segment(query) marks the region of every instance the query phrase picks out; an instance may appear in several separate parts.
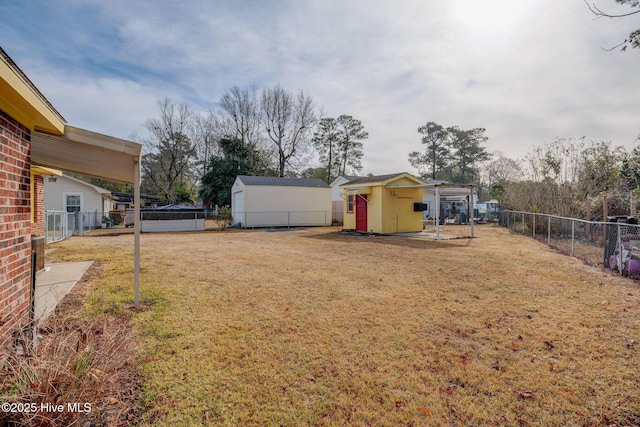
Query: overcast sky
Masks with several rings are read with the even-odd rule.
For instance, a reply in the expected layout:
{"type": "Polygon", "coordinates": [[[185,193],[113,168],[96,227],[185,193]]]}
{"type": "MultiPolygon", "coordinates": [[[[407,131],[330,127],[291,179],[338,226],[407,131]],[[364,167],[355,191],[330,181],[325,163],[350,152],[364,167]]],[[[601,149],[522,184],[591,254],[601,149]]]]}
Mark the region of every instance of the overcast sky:
{"type": "MultiPolygon", "coordinates": [[[[304,88],[328,117],[347,113],[362,121],[370,136],[365,142],[364,173],[415,172],[407,160],[409,152],[422,149],[417,128],[429,121],[465,129],[486,127],[489,152],[500,151],[510,158],[522,158],[535,145],[553,141],[557,137],[584,136],[588,139],[610,141],[629,150],[639,144],[640,124],[640,49],[609,52],[602,50],[620,43],[631,31],[640,27],[640,15],[622,19],[594,19],[583,0],[316,0],[310,1],[70,0],[1,1],[0,6],[0,44],[71,125],[126,139],[134,132],[145,136],[144,121],[158,116],[157,101],[165,97],[190,104],[199,112],[214,108],[222,93],[233,86],[246,87],[254,82],[260,89],[278,84],[293,92],[304,88]]],[[[630,11],[611,0],[589,0],[602,9],[613,13],[630,11]]]]}

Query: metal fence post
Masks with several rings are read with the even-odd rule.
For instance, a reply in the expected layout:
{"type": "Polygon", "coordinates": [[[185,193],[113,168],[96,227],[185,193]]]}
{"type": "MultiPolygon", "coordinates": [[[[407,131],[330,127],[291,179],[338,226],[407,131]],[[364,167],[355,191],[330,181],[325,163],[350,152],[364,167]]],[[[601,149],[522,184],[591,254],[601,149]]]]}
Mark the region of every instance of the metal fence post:
{"type": "Polygon", "coordinates": [[[617,235],[618,257],[618,266],[619,274],[622,275],[623,273],[623,248],[621,236],[621,226],[618,222],[617,227],[617,235]]]}
{"type": "Polygon", "coordinates": [[[291,211],[286,212],[288,213],[288,217],[287,226],[289,229],[290,225],[290,217],[291,211]]]}
{"type": "Polygon", "coordinates": [[[533,221],[532,219],[533,225],[533,230],[532,232],[534,240],[536,236],[536,215],[534,212],[532,215],[533,217],[533,221]]]}
{"type": "Polygon", "coordinates": [[[574,250],[575,232],[575,220],[572,219],[571,222],[572,227],[571,232],[571,256],[574,256],[574,250]]]}
{"type": "Polygon", "coordinates": [[[523,211],[522,216],[522,229],[523,234],[526,234],[525,223],[525,215],[523,211]]]}
{"type": "Polygon", "coordinates": [[[551,216],[548,216],[548,246],[550,246],[551,234],[551,216]]]}

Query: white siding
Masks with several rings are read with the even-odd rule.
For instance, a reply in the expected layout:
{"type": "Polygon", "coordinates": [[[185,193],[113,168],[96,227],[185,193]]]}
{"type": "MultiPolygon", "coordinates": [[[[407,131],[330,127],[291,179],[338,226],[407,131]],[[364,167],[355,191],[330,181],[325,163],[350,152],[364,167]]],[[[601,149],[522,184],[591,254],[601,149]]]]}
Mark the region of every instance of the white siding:
{"type": "Polygon", "coordinates": [[[93,188],[71,180],[63,176],[55,177],[55,183],[47,177],[45,177],[44,194],[44,206],[45,210],[64,210],[64,193],[83,194],[83,211],[90,212],[98,211],[103,213],[103,206],[102,195],[93,188]]]}
{"type": "Polygon", "coordinates": [[[332,220],[331,213],[332,208],[331,201],[331,188],[286,186],[246,185],[243,192],[244,212],[244,227],[286,226],[319,226],[330,225],[332,220]]]}
{"type": "Polygon", "coordinates": [[[331,184],[332,197],[332,201],[343,201],[343,197],[339,195],[341,191],[339,187],[339,186],[346,183],[350,181],[350,179],[348,179],[342,176],[336,178],[331,184]]]}
{"type": "Polygon", "coordinates": [[[240,181],[237,177],[232,187],[232,200],[231,198],[232,207],[231,205],[232,210],[233,222],[237,224],[239,223],[244,224],[245,221],[244,216],[244,184],[240,181]]]}

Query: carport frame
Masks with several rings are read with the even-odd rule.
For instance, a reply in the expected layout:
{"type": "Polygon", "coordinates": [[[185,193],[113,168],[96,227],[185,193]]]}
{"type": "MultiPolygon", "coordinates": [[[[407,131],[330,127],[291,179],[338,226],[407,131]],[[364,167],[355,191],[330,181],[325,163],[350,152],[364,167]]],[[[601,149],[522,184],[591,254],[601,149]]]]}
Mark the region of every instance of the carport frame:
{"type": "Polygon", "coordinates": [[[435,195],[435,200],[436,204],[435,209],[436,216],[435,220],[436,226],[436,239],[440,239],[440,200],[441,196],[468,196],[469,198],[470,225],[471,237],[475,237],[474,232],[474,225],[473,210],[474,208],[473,193],[475,186],[471,184],[456,184],[443,181],[431,181],[424,184],[409,185],[399,186],[387,185],[386,188],[423,188],[424,191],[435,195]]]}
{"type": "Polygon", "coordinates": [[[112,137],[71,126],[64,124],[64,135],[59,136],[37,131],[32,132],[31,139],[31,160],[33,164],[60,169],[133,185],[134,189],[134,307],[139,309],[140,237],[140,162],[142,154],[142,145],[134,142],[112,137]]]}

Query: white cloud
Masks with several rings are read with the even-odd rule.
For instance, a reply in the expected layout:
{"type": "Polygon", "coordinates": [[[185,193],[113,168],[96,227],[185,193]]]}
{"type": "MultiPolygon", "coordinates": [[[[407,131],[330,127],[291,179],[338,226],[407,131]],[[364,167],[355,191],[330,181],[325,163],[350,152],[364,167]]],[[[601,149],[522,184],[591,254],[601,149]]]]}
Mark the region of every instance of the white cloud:
{"type": "Polygon", "coordinates": [[[499,150],[512,157],[522,157],[535,144],[550,142],[558,136],[585,136],[592,139],[607,139],[631,149],[640,130],[637,118],[639,51],[605,52],[600,48],[615,45],[640,23],[636,20],[594,20],[583,1],[531,0],[488,0],[474,3],[464,0],[339,1],[335,0],[273,2],[265,1],[228,2],[174,1],[132,2],[128,0],[96,1],[88,5],[85,1],[69,2],[64,12],[87,21],[79,30],[78,40],[56,40],[56,19],[41,19],[56,49],[54,58],[65,58],[60,46],[67,44],[73,69],[66,69],[63,62],[47,62],[46,45],[26,71],[37,70],[37,84],[72,124],[120,136],[142,129],[145,120],[157,114],[156,100],[167,96],[181,102],[188,101],[201,111],[214,106],[224,89],[256,83],[261,88],[279,83],[290,90],[306,89],[328,115],[350,114],[364,122],[370,136],[365,145],[364,171],[378,173],[410,170],[407,153],[421,149],[416,128],[428,121],[465,128],[486,127],[490,151],[499,150]],[[99,34],[83,34],[93,27],[100,29],[99,34]]]}
{"type": "Polygon", "coordinates": [[[160,94],[134,82],[116,78],[93,78],[85,76],[52,72],[35,73],[31,76],[38,86],[44,90],[45,95],[65,118],[70,125],[117,137],[127,139],[133,132],[141,134],[145,131],[143,126],[147,119],[154,116],[154,111],[158,109],[156,102],[160,94]]]}

